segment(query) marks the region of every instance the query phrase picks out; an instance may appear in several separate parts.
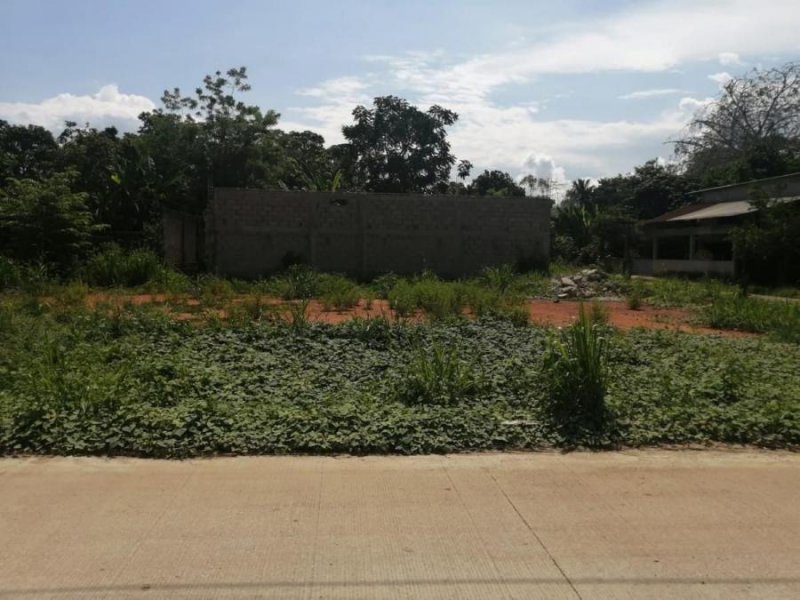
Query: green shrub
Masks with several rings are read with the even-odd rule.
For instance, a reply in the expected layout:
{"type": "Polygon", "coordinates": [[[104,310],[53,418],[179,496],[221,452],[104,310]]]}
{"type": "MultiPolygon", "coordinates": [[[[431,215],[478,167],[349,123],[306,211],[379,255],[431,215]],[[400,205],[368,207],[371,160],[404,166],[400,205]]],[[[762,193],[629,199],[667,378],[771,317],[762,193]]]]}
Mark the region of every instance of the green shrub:
{"type": "Polygon", "coordinates": [[[509,265],[504,265],[497,267],[486,267],[481,271],[480,278],[484,285],[490,288],[498,291],[502,293],[510,289],[514,283],[516,278],[516,274],[513,268],[509,265]]]}
{"type": "Polygon", "coordinates": [[[627,307],[631,310],[640,310],[643,302],[643,292],[641,284],[638,281],[634,281],[626,298],[627,307]]]}
{"type": "MultiPolygon", "coordinates": [[[[608,309],[600,301],[595,299],[591,302],[591,306],[589,318],[592,324],[603,325],[608,325],[609,321],[609,316],[608,309]]],[[[583,307],[581,307],[581,312],[583,311],[583,307]]]]}
{"type": "Polygon", "coordinates": [[[429,278],[422,278],[414,283],[414,291],[417,301],[417,306],[425,311],[426,315],[430,318],[439,320],[462,316],[463,303],[459,287],[449,283],[429,278]]]}
{"type": "Polygon", "coordinates": [[[548,340],[543,358],[543,365],[549,395],[545,404],[549,413],[557,424],[569,427],[574,425],[596,427],[602,424],[605,416],[605,397],[608,374],[608,329],[591,317],[581,304],[578,320],[567,329],[551,336],[548,340]]]}
{"type": "Polygon", "coordinates": [[[204,306],[215,307],[220,307],[227,303],[234,295],[234,288],[231,282],[226,279],[211,275],[204,275],[198,279],[199,290],[201,301],[204,306]]]}
{"type": "Polygon", "coordinates": [[[414,286],[408,281],[403,279],[397,282],[388,292],[387,296],[390,308],[394,311],[397,317],[404,318],[411,316],[417,308],[418,304],[414,286]]]}
{"type": "Polygon", "coordinates": [[[342,276],[334,275],[322,275],[320,278],[319,291],[322,304],[326,310],[343,310],[352,308],[356,306],[362,295],[361,290],[357,285],[350,280],[342,276]]]}
{"type": "Polygon", "coordinates": [[[310,324],[308,316],[308,309],[310,301],[307,299],[301,299],[299,300],[288,302],[288,323],[291,328],[295,330],[299,330],[307,328],[310,324]]]}
{"type": "Polygon", "coordinates": [[[377,277],[372,281],[371,286],[375,291],[378,298],[385,299],[389,299],[390,292],[400,280],[399,276],[390,272],[377,277]]]}
{"type": "Polygon", "coordinates": [[[320,275],[307,265],[297,264],[289,267],[284,275],[277,278],[277,287],[279,295],[286,300],[311,299],[317,296],[320,290],[320,275]]]}
{"type": "Polygon", "coordinates": [[[79,259],[83,258],[90,248],[92,235],[102,230],[103,226],[96,223],[93,215],[87,205],[88,194],[72,191],[75,174],[63,172],[39,180],[27,179],[9,179],[0,190],[0,253],[21,262],[40,262],[52,266],[61,274],[67,273],[79,259]]]}
{"type": "Polygon", "coordinates": [[[159,257],[151,251],[142,249],[127,251],[116,245],[110,245],[104,250],[90,257],[83,268],[86,280],[91,286],[108,287],[137,287],[148,283],[160,277],[166,268],[159,257]]]}
{"type": "Polygon", "coordinates": [[[0,291],[16,287],[20,285],[22,280],[22,275],[21,270],[15,262],[10,259],[0,255],[0,291]]]}
{"type": "Polygon", "coordinates": [[[454,405],[474,398],[481,389],[482,377],[473,365],[462,358],[457,348],[434,342],[430,350],[420,346],[415,349],[413,358],[404,370],[398,389],[398,399],[409,404],[433,404],[454,405]]]}
{"type": "Polygon", "coordinates": [[[89,293],[89,288],[84,282],[75,280],[70,282],[61,288],[60,292],[58,295],[57,300],[63,305],[73,307],[85,305],[86,299],[89,293]]]}

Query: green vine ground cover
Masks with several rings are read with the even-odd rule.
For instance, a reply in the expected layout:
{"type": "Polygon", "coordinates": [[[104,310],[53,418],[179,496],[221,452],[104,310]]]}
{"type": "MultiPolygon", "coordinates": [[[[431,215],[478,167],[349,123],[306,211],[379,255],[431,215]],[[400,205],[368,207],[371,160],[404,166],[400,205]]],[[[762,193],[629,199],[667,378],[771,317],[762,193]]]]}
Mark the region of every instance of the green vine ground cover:
{"type": "Polygon", "coordinates": [[[609,418],[601,430],[585,433],[554,423],[543,409],[549,388],[543,358],[550,330],[516,325],[509,320],[445,321],[425,325],[391,324],[379,320],[295,327],[261,323],[203,326],[173,321],[145,309],[110,315],[85,310],[37,314],[35,306],[0,313],[0,454],[119,454],[158,457],[183,457],[223,453],[428,453],[493,449],[529,449],[583,446],[610,447],[667,444],[740,443],[771,447],[792,447],[800,443],[800,346],[757,339],[737,339],[659,331],[609,332],[609,382],[606,396],[609,418]]]}

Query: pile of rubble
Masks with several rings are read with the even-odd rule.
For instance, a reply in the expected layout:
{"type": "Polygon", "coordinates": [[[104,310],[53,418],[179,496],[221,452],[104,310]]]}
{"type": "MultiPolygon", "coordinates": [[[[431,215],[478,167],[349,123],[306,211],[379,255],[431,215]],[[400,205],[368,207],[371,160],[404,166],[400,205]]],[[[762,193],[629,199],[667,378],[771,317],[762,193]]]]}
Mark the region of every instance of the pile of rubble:
{"type": "Polygon", "coordinates": [[[556,299],[606,297],[618,295],[619,291],[616,286],[601,269],[583,269],[578,273],[567,276],[557,277],[552,280],[554,292],[556,299]]]}

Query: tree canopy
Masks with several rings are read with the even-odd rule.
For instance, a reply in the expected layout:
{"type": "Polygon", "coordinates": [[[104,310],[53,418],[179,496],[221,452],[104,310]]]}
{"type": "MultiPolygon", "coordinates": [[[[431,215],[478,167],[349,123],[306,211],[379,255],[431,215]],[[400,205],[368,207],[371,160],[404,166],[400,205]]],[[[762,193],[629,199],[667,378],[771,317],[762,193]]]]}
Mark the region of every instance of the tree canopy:
{"type": "Polygon", "coordinates": [[[687,173],[709,185],[722,184],[779,175],[800,170],[800,62],[791,62],[781,67],[763,70],[754,69],[743,77],[732,79],[724,85],[719,98],[699,110],[692,120],[686,136],[676,141],[676,152],[685,162],[687,173]]]}
{"type": "Polygon", "coordinates": [[[446,128],[457,122],[458,114],[434,104],[426,112],[393,95],[374,98],[373,109],[358,105],[353,112],[354,124],[344,126],[342,130],[348,145],[347,149],[350,155],[349,178],[356,187],[369,191],[380,192],[414,192],[427,193],[446,190],[452,169],[456,161],[447,138],[446,128]]]}

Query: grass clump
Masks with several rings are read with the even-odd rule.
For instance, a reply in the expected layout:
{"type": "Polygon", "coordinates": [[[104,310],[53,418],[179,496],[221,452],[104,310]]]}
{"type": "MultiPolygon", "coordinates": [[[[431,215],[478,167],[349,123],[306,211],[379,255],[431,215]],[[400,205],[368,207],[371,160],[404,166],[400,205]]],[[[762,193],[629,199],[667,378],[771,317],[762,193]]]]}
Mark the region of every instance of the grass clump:
{"type": "Polygon", "coordinates": [[[429,349],[419,346],[415,348],[413,357],[404,370],[398,390],[398,399],[409,404],[425,404],[454,405],[474,398],[481,389],[481,377],[476,368],[462,357],[460,351],[454,347],[447,347],[435,341],[429,349]]]}
{"type": "Polygon", "coordinates": [[[198,291],[201,301],[204,306],[219,308],[224,306],[234,297],[235,293],[234,287],[230,280],[212,275],[205,275],[197,279],[197,283],[198,287],[198,291]]]}
{"type": "Polygon", "coordinates": [[[0,291],[14,288],[20,285],[22,281],[22,271],[16,263],[10,259],[0,255],[0,291]]]}
{"type": "Polygon", "coordinates": [[[548,340],[543,357],[543,365],[549,396],[544,404],[556,424],[569,428],[575,425],[586,426],[595,429],[604,423],[606,414],[605,397],[608,378],[608,341],[609,331],[602,320],[597,320],[595,312],[587,313],[582,304],[577,322],[565,330],[551,336],[548,340]]]}
{"type": "Polygon", "coordinates": [[[400,318],[411,316],[417,310],[423,311],[430,320],[443,320],[462,316],[464,305],[462,288],[460,284],[442,281],[430,274],[425,274],[411,281],[403,279],[399,280],[388,292],[388,298],[390,306],[400,318]]]}
{"type": "Polygon", "coordinates": [[[629,292],[626,297],[626,301],[627,307],[631,310],[641,310],[643,303],[643,291],[642,286],[639,281],[632,281],[629,292]]]}
{"type": "Polygon", "coordinates": [[[351,280],[345,277],[337,275],[321,275],[319,284],[320,300],[325,310],[346,310],[355,307],[364,294],[361,288],[351,280]]]}
{"type": "Polygon", "coordinates": [[[319,295],[321,284],[320,274],[307,265],[297,264],[289,267],[284,274],[276,279],[276,289],[281,298],[288,300],[310,299],[319,295]]]}

